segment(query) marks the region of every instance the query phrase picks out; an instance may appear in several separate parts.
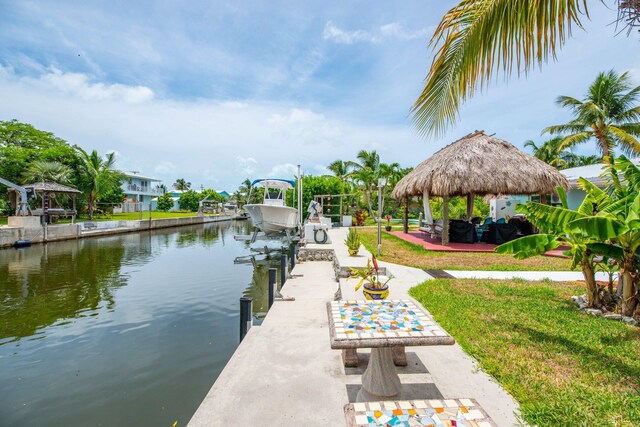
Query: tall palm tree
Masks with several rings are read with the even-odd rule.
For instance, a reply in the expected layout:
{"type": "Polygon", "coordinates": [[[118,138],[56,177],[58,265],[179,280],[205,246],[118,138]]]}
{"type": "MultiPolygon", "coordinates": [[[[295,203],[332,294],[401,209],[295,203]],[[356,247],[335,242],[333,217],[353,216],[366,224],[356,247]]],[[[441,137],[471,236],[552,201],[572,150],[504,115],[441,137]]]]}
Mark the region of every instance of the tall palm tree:
{"type": "Polygon", "coordinates": [[[340,160],[336,160],[330,164],[327,169],[333,173],[332,177],[333,176],[337,177],[341,182],[342,191],[344,194],[346,188],[348,184],[348,180],[353,174],[353,162],[340,160]]]}
{"type": "Polygon", "coordinates": [[[380,158],[376,150],[368,151],[364,150],[360,150],[357,155],[358,162],[348,162],[350,166],[354,168],[354,172],[353,177],[360,186],[363,191],[368,207],[370,217],[374,217],[372,206],[372,193],[377,185],[377,180],[379,177],[380,158]]]}
{"type": "Polygon", "coordinates": [[[79,147],[76,147],[83,162],[82,167],[84,175],[82,178],[84,190],[87,196],[88,210],[88,218],[92,221],[96,203],[101,197],[119,184],[122,174],[114,169],[115,161],[115,152],[107,153],[103,160],[95,149],[89,154],[79,147]]]}
{"type": "Polygon", "coordinates": [[[633,87],[628,72],[619,75],[613,70],[599,74],[594,82],[590,86],[584,100],[580,100],[567,96],[559,96],[556,103],[563,107],[569,108],[573,112],[574,119],[566,124],[550,126],[544,129],[543,133],[557,134],[562,133],[571,133],[563,138],[560,149],[570,148],[594,138],[596,142],[596,147],[602,158],[608,157],[614,148],[618,148],[626,154],[631,155],[640,155],[640,143],[637,138],[640,134],[640,105],[637,101],[640,97],[640,86],[633,87]]]}
{"type": "Polygon", "coordinates": [[[71,174],[71,168],[64,164],[56,161],[51,161],[37,160],[32,162],[24,173],[23,180],[27,183],[49,181],[64,184],[69,183],[71,174]]]}
{"type": "Polygon", "coordinates": [[[191,187],[191,182],[187,182],[184,178],[180,178],[176,180],[176,181],[173,185],[173,189],[180,191],[186,191],[190,189],[191,187]]]}

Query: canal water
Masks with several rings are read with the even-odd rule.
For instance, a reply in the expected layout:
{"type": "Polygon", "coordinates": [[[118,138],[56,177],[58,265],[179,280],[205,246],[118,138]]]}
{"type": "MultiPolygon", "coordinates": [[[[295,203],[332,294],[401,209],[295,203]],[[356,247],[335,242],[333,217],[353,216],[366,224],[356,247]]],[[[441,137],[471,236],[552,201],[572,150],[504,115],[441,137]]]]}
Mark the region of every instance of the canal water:
{"type": "Polygon", "coordinates": [[[233,235],[250,233],[247,222],[225,222],[106,237],[100,237],[38,245],[29,248],[0,250],[0,426],[169,426],[186,424],[233,353],[239,341],[239,297],[253,296],[255,324],[264,317],[267,306],[267,286],[268,268],[277,266],[278,261],[251,257],[247,243],[234,241],[233,235]]]}

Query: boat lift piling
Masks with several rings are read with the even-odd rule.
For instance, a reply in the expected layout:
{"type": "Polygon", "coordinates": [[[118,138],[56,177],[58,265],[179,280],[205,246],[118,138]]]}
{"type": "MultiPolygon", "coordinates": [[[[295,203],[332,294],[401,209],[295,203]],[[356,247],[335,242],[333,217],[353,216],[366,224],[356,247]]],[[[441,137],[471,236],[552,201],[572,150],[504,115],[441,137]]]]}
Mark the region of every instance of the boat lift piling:
{"type": "Polygon", "coordinates": [[[241,343],[248,332],[252,325],[252,297],[240,297],[240,341],[241,343]]]}
{"type": "Polygon", "coordinates": [[[274,302],[277,277],[277,268],[269,268],[268,273],[268,308],[270,309],[274,302]]]}

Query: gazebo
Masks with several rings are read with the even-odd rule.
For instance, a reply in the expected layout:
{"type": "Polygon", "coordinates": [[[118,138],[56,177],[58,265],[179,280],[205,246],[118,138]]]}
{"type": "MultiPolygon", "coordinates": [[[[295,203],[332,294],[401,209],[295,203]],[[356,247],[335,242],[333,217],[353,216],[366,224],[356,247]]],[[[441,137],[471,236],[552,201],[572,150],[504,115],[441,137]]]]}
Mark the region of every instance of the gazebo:
{"type": "MultiPolygon", "coordinates": [[[[34,215],[55,216],[71,216],[74,223],[77,215],[76,204],[76,196],[82,192],[75,188],[52,182],[38,182],[22,186],[26,188],[33,188],[36,195],[40,197],[40,208],[35,209],[33,212],[34,215]],[[60,206],[56,207],[51,207],[51,201],[55,199],[57,194],[65,194],[70,195],[72,202],[72,209],[61,208],[60,206]]],[[[9,189],[10,201],[18,206],[18,196],[16,190],[9,189]]]]}
{"type": "Polygon", "coordinates": [[[405,232],[408,228],[406,210],[408,197],[422,194],[426,219],[432,221],[429,201],[429,197],[435,196],[443,198],[443,221],[442,244],[447,246],[449,227],[448,209],[449,197],[467,196],[467,221],[472,216],[474,196],[509,194],[514,195],[542,195],[555,194],[558,185],[568,189],[568,181],[558,170],[542,161],[520,150],[508,142],[490,135],[486,135],[483,131],[475,131],[441,149],[431,157],[421,163],[411,172],[399,181],[392,192],[394,198],[405,198],[405,232]]]}

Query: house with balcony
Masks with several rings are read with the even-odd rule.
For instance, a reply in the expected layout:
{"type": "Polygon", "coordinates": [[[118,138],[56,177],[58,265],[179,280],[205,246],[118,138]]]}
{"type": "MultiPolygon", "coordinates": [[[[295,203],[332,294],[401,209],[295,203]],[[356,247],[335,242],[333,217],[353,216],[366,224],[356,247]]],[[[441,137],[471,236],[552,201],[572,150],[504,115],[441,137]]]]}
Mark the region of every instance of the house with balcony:
{"type": "Polygon", "coordinates": [[[121,172],[124,177],[122,189],[125,194],[125,198],[121,208],[114,209],[114,213],[121,212],[131,212],[148,211],[152,206],[152,200],[162,195],[162,191],[156,187],[161,183],[160,179],[145,176],[136,171],[121,172]]]}

